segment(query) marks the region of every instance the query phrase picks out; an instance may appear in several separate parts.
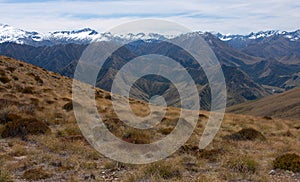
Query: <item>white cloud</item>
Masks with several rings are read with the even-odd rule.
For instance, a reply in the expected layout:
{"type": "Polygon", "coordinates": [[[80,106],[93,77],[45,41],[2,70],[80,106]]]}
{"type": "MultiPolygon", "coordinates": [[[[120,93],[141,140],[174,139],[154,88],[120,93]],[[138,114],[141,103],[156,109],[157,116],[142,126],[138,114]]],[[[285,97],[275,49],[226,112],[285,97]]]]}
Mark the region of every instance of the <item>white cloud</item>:
{"type": "Polygon", "coordinates": [[[0,1],[0,23],[6,23],[22,29],[39,31],[44,32],[59,30],[80,29],[78,28],[89,27],[95,29],[101,32],[106,31],[115,26],[122,23],[141,18],[160,18],[182,24],[193,30],[212,31],[219,31],[225,33],[247,33],[251,31],[255,31],[271,29],[290,30],[295,30],[300,28],[300,1],[288,0],[254,0],[246,2],[239,0],[192,0],[186,1],[164,0],[154,0],[150,1],[142,0],[118,0],[86,1],[42,1],[32,0],[31,3],[20,1],[14,2],[0,1]]]}

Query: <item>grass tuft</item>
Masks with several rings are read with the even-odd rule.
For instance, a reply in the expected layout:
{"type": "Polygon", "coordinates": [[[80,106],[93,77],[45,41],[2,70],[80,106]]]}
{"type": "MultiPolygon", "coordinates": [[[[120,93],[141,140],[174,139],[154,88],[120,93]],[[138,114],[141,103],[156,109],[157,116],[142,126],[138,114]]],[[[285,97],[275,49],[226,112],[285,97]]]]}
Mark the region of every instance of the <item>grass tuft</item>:
{"type": "Polygon", "coordinates": [[[7,76],[1,76],[0,79],[0,83],[1,81],[4,85],[5,84],[11,81],[7,76]]]}
{"type": "Polygon", "coordinates": [[[252,141],[256,140],[265,141],[266,139],[266,137],[260,132],[252,128],[246,128],[241,130],[236,133],[234,133],[230,135],[228,135],[224,137],[225,139],[234,140],[245,141],[249,140],[252,141]]]}
{"type": "Polygon", "coordinates": [[[34,118],[30,118],[26,119],[22,119],[15,121],[7,123],[4,128],[1,134],[1,136],[4,138],[20,136],[18,137],[24,137],[30,134],[34,135],[43,134],[44,134],[51,131],[50,129],[45,123],[34,118]]]}
{"type": "Polygon", "coordinates": [[[300,172],[300,156],[296,154],[292,153],[293,154],[285,154],[278,157],[273,161],[273,165],[274,169],[280,169],[287,170],[295,172],[300,172]]]}
{"type": "Polygon", "coordinates": [[[35,181],[37,180],[41,180],[49,178],[53,175],[49,173],[44,170],[45,169],[39,168],[33,168],[35,169],[30,169],[24,172],[23,177],[25,179],[30,181],[35,180],[35,181]]]}
{"type": "Polygon", "coordinates": [[[248,156],[241,156],[237,157],[234,157],[227,161],[227,164],[226,164],[229,169],[235,172],[242,173],[249,173],[253,174],[253,173],[257,172],[258,168],[258,163],[252,158],[248,156]]]}

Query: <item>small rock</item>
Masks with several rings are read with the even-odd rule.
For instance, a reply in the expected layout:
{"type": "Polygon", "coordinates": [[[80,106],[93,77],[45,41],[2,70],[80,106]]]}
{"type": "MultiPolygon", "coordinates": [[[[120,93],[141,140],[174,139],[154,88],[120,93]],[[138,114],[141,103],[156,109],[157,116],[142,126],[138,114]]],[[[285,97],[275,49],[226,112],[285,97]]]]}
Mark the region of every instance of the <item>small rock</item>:
{"type": "Polygon", "coordinates": [[[21,156],[19,157],[14,157],[14,159],[18,160],[22,160],[27,158],[27,156],[21,156]]]}
{"type": "Polygon", "coordinates": [[[267,174],[271,175],[275,175],[276,173],[276,171],[274,170],[272,170],[267,174]]]}

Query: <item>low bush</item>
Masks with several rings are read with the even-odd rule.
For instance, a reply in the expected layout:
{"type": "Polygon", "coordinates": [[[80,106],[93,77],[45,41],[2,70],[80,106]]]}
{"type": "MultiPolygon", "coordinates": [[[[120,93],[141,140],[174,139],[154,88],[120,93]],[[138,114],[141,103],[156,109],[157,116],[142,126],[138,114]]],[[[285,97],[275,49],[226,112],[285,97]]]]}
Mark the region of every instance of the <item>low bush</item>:
{"type": "Polygon", "coordinates": [[[44,82],[43,81],[40,77],[41,76],[35,75],[34,74],[34,78],[36,82],[40,85],[43,85],[44,82]]]}
{"type": "Polygon", "coordinates": [[[70,101],[70,102],[67,103],[61,108],[67,111],[68,112],[72,110],[73,110],[74,105],[76,107],[80,107],[82,106],[78,103],[70,101]]]}
{"type": "Polygon", "coordinates": [[[15,121],[19,119],[20,119],[22,118],[18,115],[11,113],[1,113],[0,116],[0,124],[5,124],[9,122],[15,121]]]}
{"type": "Polygon", "coordinates": [[[18,77],[14,75],[14,76],[11,77],[16,81],[20,80],[19,79],[18,77]]]}
{"type": "Polygon", "coordinates": [[[294,154],[285,154],[278,157],[273,161],[273,165],[274,169],[280,169],[287,170],[295,172],[300,172],[300,156],[296,154],[292,153],[294,154]]]}
{"type": "Polygon", "coordinates": [[[30,134],[34,135],[43,134],[44,134],[51,131],[50,129],[45,123],[34,118],[30,118],[26,119],[20,119],[16,121],[10,122],[6,124],[5,125],[1,134],[2,137],[5,138],[11,137],[15,137],[19,136],[20,137],[24,137],[30,134]]]}
{"type": "Polygon", "coordinates": [[[52,175],[44,170],[45,169],[39,168],[33,168],[35,169],[30,169],[24,172],[23,177],[25,179],[31,181],[41,180],[46,179],[51,177],[52,175]]]}
{"type": "Polygon", "coordinates": [[[66,103],[62,108],[68,112],[72,110],[73,110],[73,104],[71,100],[70,102],[66,103]]]}
{"type": "Polygon", "coordinates": [[[130,128],[132,129],[127,129],[124,133],[122,137],[123,140],[129,143],[140,144],[147,144],[151,143],[151,137],[149,133],[145,130],[134,129],[130,128]]]}
{"type": "Polygon", "coordinates": [[[21,89],[21,92],[25,94],[33,94],[34,92],[32,87],[25,87],[21,89]]]}
{"type": "Polygon", "coordinates": [[[18,108],[19,112],[28,114],[29,115],[33,115],[35,113],[36,107],[35,105],[31,104],[25,104],[27,105],[23,105],[18,108]]]}
{"type": "Polygon", "coordinates": [[[21,118],[19,115],[13,114],[16,112],[18,112],[17,107],[11,104],[13,103],[7,100],[3,99],[1,100],[0,98],[0,102],[3,102],[0,105],[0,124],[5,124],[9,122],[14,121],[21,118]]]}
{"type": "Polygon", "coordinates": [[[80,128],[76,125],[74,126],[68,127],[62,132],[66,134],[66,136],[73,136],[82,135],[80,128]]]}
{"type": "Polygon", "coordinates": [[[200,150],[198,156],[201,158],[206,159],[212,162],[215,161],[217,161],[218,157],[221,155],[225,153],[225,151],[224,150],[220,148],[221,149],[217,149],[205,150],[207,149],[200,150]]]}
{"type": "Polygon", "coordinates": [[[11,81],[7,76],[1,76],[0,79],[0,83],[1,81],[4,85],[5,84],[11,81]]]}
{"type": "Polygon", "coordinates": [[[12,73],[17,69],[14,67],[8,67],[5,69],[12,73]]]}
{"type": "Polygon", "coordinates": [[[229,169],[235,172],[242,173],[255,173],[258,169],[258,163],[252,158],[248,156],[237,156],[239,157],[230,158],[232,159],[228,160],[226,164],[229,169]]]}
{"type": "Polygon", "coordinates": [[[272,117],[268,116],[264,116],[263,119],[270,120],[272,120],[272,117]]]}
{"type": "Polygon", "coordinates": [[[0,168],[0,182],[10,182],[14,181],[12,180],[10,175],[8,171],[3,168],[0,168]]]}
{"type": "Polygon", "coordinates": [[[103,97],[106,99],[111,100],[112,98],[110,94],[108,94],[103,97]]]}
{"type": "Polygon", "coordinates": [[[252,141],[256,140],[265,141],[266,139],[266,137],[260,132],[252,128],[246,128],[241,130],[236,133],[229,135],[228,135],[224,137],[225,139],[234,140],[248,140],[252,141]]]}
{"type": "Polygon", "coordinates": [[[0,76],[5,76],[5,71],[4,70],[0,69],[0,76]]]}
{"type": "Polygon", "coordinates": [[[169,180],[175,178],[179,178],[183,175],[181,175],[179,167],[178,167],[174,164],[169,163],[171,162],[157,162],[152,164],[151,164],[147,166],[146,167],[144,170],[144,175],[145,177],[149,177],[156,176],[162,178],[166,180],[169,180]]]}
{"type": "Polygon", "coordinates": [[[164,135],[167,135],[171,133],[174,129],[173,127],[166,127],[164,128],[160,128],[159,131],[161,133],[164,135]]]}

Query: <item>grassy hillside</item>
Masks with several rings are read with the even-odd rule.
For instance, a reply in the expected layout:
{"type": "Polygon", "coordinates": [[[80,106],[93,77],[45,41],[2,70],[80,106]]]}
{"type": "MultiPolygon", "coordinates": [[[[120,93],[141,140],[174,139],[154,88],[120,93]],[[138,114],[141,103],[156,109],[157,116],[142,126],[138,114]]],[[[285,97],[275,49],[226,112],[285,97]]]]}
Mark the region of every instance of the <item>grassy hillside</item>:
{"type": "MultiPolygon", "coordinates": [[[[170,157],[161,161],[147,165],[134,165],[119,163],[113,161],[96,152],[81,134],[75,119],[71,102],[71,94],[72,80],[59,75],[7,57],[0,57],[0,135],[0,181],[200,181],[300,181],[300,175],[297,166],[300,162],[294,154],[288,166],[280,160],[288,163],[291,157],[278,158],[274,167],[274,159],[282,155],[294,153],[300,156],[300,125],[298,121],[292,120],[230,114],[226,115],[219,132],[214,140],[204,151],[197,148],[200,137],[210,113],[204,111],[200,112],[197,126],[194,133],[186,144],[170,157]],[[273,167],[292,170],[293,172],[278,169],[271,171],[273,167]]],[[[98,110],[104,117],[104,121],[109,129],[117,136],[125,141],[133,143],[148,143],[162,138],[170,133],[176,124],[179,110],[175,108],[166,108],[167,112],[160,124],[152,129],[142,131],[130,128],[120,121],[112,109],[110,93],[96,88],[96,101],[98,110]]],[[[130,98],[131,107],[137,115],[144,116],[150,112],[147,104],[130,98]]]]}
{"type": "Polygon", "coordinates": [[[260,116],[267,116],[299,120],[300,118],[300,89],[299,87],[289,91],[279,94],[274,95],[255,101],[248,102],[233,106],[227,109],[228,112],[231,112],[240,114],[244,114],[260,116]]]}

